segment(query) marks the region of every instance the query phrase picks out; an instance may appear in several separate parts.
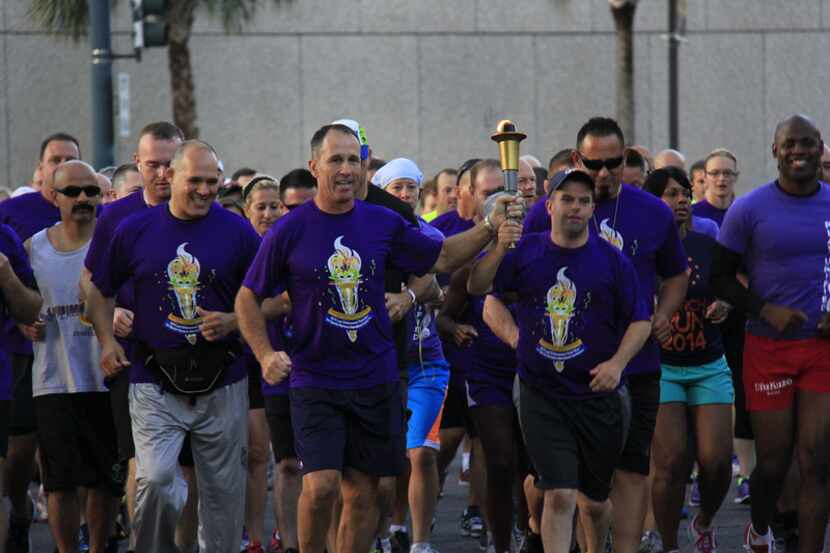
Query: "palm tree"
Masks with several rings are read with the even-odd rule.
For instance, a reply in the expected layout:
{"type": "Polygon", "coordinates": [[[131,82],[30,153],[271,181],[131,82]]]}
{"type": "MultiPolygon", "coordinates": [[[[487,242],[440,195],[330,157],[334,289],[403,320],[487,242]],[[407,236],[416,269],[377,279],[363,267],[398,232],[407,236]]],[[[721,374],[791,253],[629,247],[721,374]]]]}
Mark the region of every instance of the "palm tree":
{"type": "MultiPolygon", "coordinates": [[[[174,121],[189,139],[199,136],[195,96],[195,90],[189,45],[196,9],[201,5],[205,5],[210,15],[221,18],[226,32],[237,31],[254,16],[260,0],[169,0],[168,23],[168,64],[173,104],[172,108],[174,121]]],[[[76,42],[88,31],[88,0],[31,0],[29,16],[46,30],[66,35],[76,42]]],[[[291,0],[271,0],[278,3],[291,0]]]]}
{"type": "Polygon", "coordinates": [[[633,27],[634,17],[638,0],[609,0],[616,32],[616,117],[629,144],[635,143],[634,130],[634,58],[633,27]]]}

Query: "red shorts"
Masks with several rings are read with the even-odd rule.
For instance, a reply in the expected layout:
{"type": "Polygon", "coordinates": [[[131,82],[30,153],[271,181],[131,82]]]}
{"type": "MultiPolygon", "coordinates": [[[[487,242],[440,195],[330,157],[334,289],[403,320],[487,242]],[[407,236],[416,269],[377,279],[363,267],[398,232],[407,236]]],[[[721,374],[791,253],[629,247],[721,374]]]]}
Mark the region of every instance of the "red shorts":
{"type": "Polygon", "coordinates": [[[824,393],[830,393],[830,339],[813,338],[790,340],[780,340],[757,336],[747,333],[745,342],[743,379],[746,396],[746,406],[749,411],[769,411],[786,409],[792,406],[795,389],[824,393]]]}

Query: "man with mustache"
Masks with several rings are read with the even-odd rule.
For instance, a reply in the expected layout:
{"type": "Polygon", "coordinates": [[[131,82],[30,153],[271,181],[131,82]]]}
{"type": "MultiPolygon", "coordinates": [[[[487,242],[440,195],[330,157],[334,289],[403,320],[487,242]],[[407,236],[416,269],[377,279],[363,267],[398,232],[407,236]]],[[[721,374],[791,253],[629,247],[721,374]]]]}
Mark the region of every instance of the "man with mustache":
{"type": "Polygon", "coordinates": [[[48,514],[53,537],[60,553],[77,551],[81,512],[86,512],[90,533],[90,551],[104,552],[123,489],[123,471],[118,461],[116,435],[110,409],[109,395],[103,383],[103,376],[98,367],[100,347],[90,326],[83,318],[83,302],[79,297],[77,283],[95,226],[96,208],[101,199],[102,191],[93,169],[83,161],[73,160],[60,164],[54,172],[52,188],[61,217],[60,222],[35,234],[26,242],[36,282],[44,300],[41,310],[41,323],[34,338],[33,394],[44,489],[48,494],[48,514]],[[88,488],[86,506],[79,502],[78,487],[88,488]]]}
{"type": "MultiPolygon", "coordinates": [[[[31,505],[28,495],[28,484],[32,480],[36,447],[34,410],[32,403],[31,377],[32,363],[32,334],[38,330],[38,324],[17,326],[13,321],[0,314],[3,328],[0,338],[12,364],[14,387],[9,419],[9,449],[5,472],[11,509],[7,546],[9,553],[29,551],[29,532],[31,521],[31,505]]],[[[0,222],[9,225],[17,234],[21,241],[25,241],[38,231],[53,225],[60,220],[60,213],[55,204],[52,183],[53,174],[57,166],[68,160],[80,159],[81,155],[78,139],[62,131],[47,136],[40,145],[40,153],[36,174],[40,174],[42,181],[38,191],[24,194],[0,203],[0,222]]]]}

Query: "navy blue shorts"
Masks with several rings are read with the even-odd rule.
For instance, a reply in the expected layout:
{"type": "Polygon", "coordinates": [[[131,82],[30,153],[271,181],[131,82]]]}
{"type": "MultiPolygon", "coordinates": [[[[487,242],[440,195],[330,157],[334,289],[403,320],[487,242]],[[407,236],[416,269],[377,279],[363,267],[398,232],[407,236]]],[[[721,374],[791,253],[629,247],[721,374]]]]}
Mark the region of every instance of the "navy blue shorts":
{"type": "Polygon", "coordinates": [[[348,467],[373,476],[397,476],[402,472],[405,460],[405,434],[402,398],[399,382],[394,382],[359,390],[291,389],[290,394],[290,406],[297,458],[303,474],[323,470],[343,470],[348,467]]]}
{"type": "Polygon", "coordinates": [[[467,401],[468,407],[489,406],[494,406],[508,408],[512,409],[514,405],[513,398],[513,387],[515,376],[515,372],[511,374],[505,374],[503,378],[499,378],[493,375],[482,378],[475,375],[468,375],[466,382],[467,401]]]}

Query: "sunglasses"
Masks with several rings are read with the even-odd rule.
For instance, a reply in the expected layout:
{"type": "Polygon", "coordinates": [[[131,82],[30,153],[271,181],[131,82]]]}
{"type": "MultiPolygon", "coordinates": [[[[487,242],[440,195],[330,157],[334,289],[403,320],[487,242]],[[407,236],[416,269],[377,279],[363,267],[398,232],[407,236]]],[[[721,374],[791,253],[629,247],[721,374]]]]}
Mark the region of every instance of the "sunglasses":
{"type": "Polygon", "coordinates": [[[590,159],[580,156],[583,164],[586,168],[592,171],[597,172],[601,170],[603,166],[610,171],[615,169],[623,163],[624,157],[622,156],[601,160],[603,159],[590,159]]]}
{"type": "Polygon", "coordinates": [[[94,197],[101,194],[101,188],[96,185],[89,185],[85,186],[68,186],[61,189],[55,188],[54,191],[70,198],[75,198],[79,197],[82,191],[88,197],[94,197]]]}

